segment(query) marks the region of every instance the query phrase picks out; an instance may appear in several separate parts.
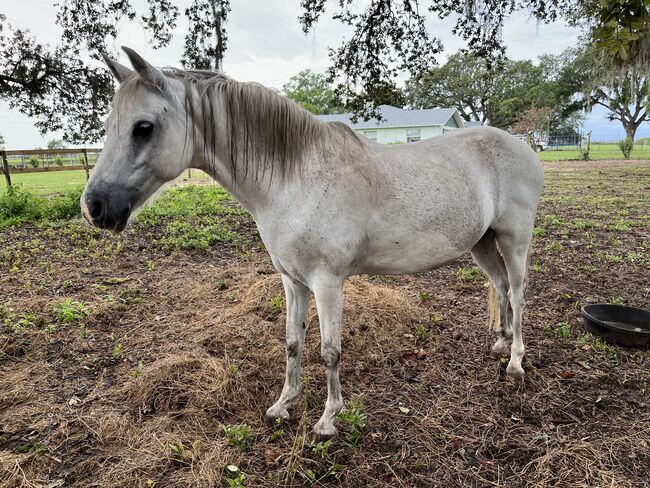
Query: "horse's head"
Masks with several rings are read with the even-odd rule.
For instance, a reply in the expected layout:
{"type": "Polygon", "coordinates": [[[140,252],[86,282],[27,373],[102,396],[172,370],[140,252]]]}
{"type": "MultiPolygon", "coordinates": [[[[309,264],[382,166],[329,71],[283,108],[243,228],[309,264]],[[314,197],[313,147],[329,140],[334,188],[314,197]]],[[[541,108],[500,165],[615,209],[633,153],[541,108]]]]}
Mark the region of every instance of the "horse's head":
{"type": "Polygon", "coordinates": [[[119,233],[125,228],[132,211],[141,205],[165,183],[179,176],[189,166],[193,150],[188,144],[188,134],[184,98],[184,88],[181,82],[167,76],[160,70],[152,66],[131,49],[123,48],[133,66],[132,70],[106,57],[104,60],[120,84],[113,101],[113,108],[106,122],[106,142],[81,199],[81,207],[85,218],[93,225],[119,233]]]}

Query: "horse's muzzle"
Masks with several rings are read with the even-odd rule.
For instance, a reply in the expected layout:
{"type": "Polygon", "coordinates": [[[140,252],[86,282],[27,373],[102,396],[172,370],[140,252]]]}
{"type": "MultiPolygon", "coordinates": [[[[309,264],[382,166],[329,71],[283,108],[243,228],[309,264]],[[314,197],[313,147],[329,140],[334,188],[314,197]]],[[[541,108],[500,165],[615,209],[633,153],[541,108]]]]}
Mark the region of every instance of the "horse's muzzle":
{"type": "Polygon", "coordinates": [[[119,194],[111,194],[104,192],[91,191],[84,194],[81,200],[81,206],[82,212],[86,220],[92,225],[104,229],[109,230],[114,233],[118,233],[124,230],[128,222],[131,212],[131,203],[125,198],[119,194]]]}

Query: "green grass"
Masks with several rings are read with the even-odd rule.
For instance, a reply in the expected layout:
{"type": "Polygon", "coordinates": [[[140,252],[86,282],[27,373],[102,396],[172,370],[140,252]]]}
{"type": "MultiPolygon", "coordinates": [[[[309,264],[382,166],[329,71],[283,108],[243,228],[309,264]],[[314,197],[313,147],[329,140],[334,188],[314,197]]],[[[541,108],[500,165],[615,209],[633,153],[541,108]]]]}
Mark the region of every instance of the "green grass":
{"type": "MultiPolygon", "coordinates": [[[[73,170],[69,171],[58,171],[35,173],[11,173],[12,184],[21,184],[26,188],[33,190],[41,194],[61,193],[80,184],[86,184],[85,172],[82,170],[73,170]]],[[[3,176],[0,180],[0,192],[6,188],[6,183],[3,176]]]]}
{"type": "MultiPolygon", "coordinates": [[[[29,189],[41,194],[50,194],[63,192],[80,184],[86,184],[85,172],[82,170],[71,170],[67,171],[57,171],[33,173],[11,173],[12,184],[20,184],[29,189]]],[[[192,180],[210,180],[209,176],[201,171],[192,170],[192,180]]],[[[6,188],[6,183],[4,177],[0,175],[0,192],[6,188]]],[[[188,173],[184,172],[179,178],[182,182],[188,179],[188,173]]]]}
{"type": "MultiPolygon", "coordinates": [[[[590,160],[623,159],[623,155],[617,144],[592,144],[590,150],[590,160]]],[[[543,161],[582,160],[581,151],[577,149],[561,150],[554,150],[543,151],[538,153],[539,158],[543,161]]],[[[631,159],[650,159],[650,145],[645,145],[637,144],[631,154],[631,159]]]]}

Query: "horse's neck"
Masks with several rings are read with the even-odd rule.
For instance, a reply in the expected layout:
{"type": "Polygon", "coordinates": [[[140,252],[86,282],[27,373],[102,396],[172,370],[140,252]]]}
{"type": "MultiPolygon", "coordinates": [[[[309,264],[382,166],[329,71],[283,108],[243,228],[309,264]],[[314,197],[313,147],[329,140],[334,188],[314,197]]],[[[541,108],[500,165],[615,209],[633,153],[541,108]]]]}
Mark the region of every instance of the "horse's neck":
{"type": "MultiPolygon", "coordinates": [[[[256,209],[265,204],[267,194],[270,189],[272,183],[269,179],[269,175],[263,174],[256,178],[245,168],[241,158],[233,165],[230,159],[230,154],[228,150],[228,135],[225,129],[228,125],[225,119],[227,112],[221,100],[216,100],[212,103],[218,104],[215,113],[219,114],[219,118],[213,126],[204,127],[202,131],[197,130],[194,140],[195,146],[195,151],[193,159],[193,166],[206,172],[246,208],[254,216],[256,209]],[[212,141],[213,136],[217,139],[214,145],[205,143],[205,141],[212,141]],[[206,134],[205,131],[216,131],[215,134],[206,134]]],[[[200,111],[200,106],[194,109],[200,111]]]]}

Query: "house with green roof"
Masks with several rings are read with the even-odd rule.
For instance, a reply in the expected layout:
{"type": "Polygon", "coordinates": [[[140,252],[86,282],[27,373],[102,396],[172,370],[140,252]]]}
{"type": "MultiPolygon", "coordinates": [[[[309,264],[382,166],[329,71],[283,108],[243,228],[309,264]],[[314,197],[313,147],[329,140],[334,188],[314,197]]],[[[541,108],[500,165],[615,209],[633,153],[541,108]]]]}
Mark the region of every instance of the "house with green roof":
{"type": "Polygon", "coordinates": [[[343,114],[321,115],[316,116],[321,120],[342,122],[357,132],[374,141],[385,144],[389,144],[415,142],[440,135],[450,131],[465,127],[465,123],[455,108],[441,108],[414,110],[403,109],[388,105],[380,105],[379,110],[382,120],[372,119],[365,121],[360,119],[355,122],[352,121],[352,114],[343,114]]]}

